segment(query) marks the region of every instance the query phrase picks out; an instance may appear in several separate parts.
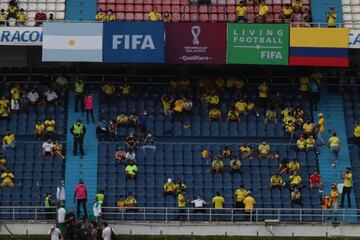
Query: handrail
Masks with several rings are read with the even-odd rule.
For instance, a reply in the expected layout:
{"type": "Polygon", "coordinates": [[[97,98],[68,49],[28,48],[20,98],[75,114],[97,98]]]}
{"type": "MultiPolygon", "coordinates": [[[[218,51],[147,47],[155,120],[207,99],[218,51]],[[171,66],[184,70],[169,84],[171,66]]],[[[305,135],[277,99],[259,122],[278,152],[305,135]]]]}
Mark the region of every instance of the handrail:
{"type": "MultiPolygon", "coordinates": [[[[159,221],[163,222],[178,221],[218,221],[235,222],[239,221],[258,222],[263,222],[267,220],[277,220],[283,222],[330,222],[334,221],[347,222],[357,222],[360,217],[360,209],[323,209],[301,208],[256,208],[246,212],[245,209],[235,208],[224,208],[220,209],[210,208],[187,208],[165,207],[128,207],[124,208],[112,207],[103,207],[103,218],[108,220],[121,221],[159,221]]],[[[0,219],[15,220],[32,220],[36,221],[43,220],[47,215],[51,215],[51,219],[55,219],[55,207],[51,207],[51,211],[43,211],[47,208],[43,206],[0,206],[0,219]],[[11,217],[7,217],[10,213],[11,217]]]]}

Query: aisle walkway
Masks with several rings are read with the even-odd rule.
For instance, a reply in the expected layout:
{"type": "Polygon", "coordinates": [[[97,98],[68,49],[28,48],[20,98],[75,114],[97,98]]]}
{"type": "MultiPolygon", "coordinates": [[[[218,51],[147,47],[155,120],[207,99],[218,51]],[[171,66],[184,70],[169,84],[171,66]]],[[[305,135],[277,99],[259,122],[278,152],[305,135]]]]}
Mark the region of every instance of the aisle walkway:
{"type": "MultiPolygon", "coordinates": [[[[86,124],[86,113],[74,113],[74,93],[72,90],[69,95],[68,124],[68,131],[70,131],[72,125],[77,119],[81,119],[84,123],[87,130],[84,141],[84,147],[85,155],[83,159],[80,159],[79,155],[73,157],[73,137],[69,132],[67,135],[67,145],[66,154],[67,158],[65,176],[65,186],[67,193],[66,197],[67,209],[76,207],[73,201],[74,188],[81,177],[84,181],[88,188],[88,201],[87,205],[88,211],[92,210],[92,205],[97,189],[97,178],[98,142],[96,138],[95,124],[86,124]]],[[[98,95],[94,93],[94,110],[95,122],[97,122],[99,105],[98,95]]]]}

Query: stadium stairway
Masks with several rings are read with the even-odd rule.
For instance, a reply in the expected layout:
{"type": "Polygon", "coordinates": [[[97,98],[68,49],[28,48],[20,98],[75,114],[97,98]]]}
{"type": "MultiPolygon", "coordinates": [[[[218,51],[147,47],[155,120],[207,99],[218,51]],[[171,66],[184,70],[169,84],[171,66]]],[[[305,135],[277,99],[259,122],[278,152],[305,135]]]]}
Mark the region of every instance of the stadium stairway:
{"type": "Polygon", "coordinates": [[[97,4],[97,0],[67,0],[66,5],[66,20],[79,21],[95,21],[96,10],[97,4]]]}
{"type": "MultiPolygon", "coordinates": [[[[65,185],[65,189],[67,190],[66,199],[66,208],[68,209],[76,207],[73,201],[73,197],[74,189],[80,178],[82,178],[87,186],[88,190],[88,201],[87,203],[88,213],[92,213],[92,205],[97,189],[98,143],[96,136],[96,124],[86,124],[86,118],[85,113],[74,113],[74,92],[70,91],[69,95],[68,118],[68,124],[67,128],[69,132],[73,124],[77,119],[81,119],[84,123],[86,127],[86,133],[84,141],[84,146],[85,156],[81,161],[79,154],[77,156],[73,156],[73,136],[69,133],[67,136],[67,140],[68,146],[66,150],[66,156],[65,185]]],[[[94,99],[94,115],[96,123],[98,118],[99,100],[97,93],[93,93],[94,99]]]]}
{"type": "MultiPolygon", "coordinates": [[[[321,91],[321,100],[318,106],[318,111],[314,111],[315,122],[319,121],[318,120],[317,114],[321,112],[324,114],[326,122],[326,131],[323,137],[325,141],[330,137],[331,133],[335,131],[340,139],[342,145],[339,155],[339,161],[335,168],[331,167],[331,162],[330,164],[331,156],[330,151],[328,147],[319,147],[319,167],[323,182],[323,188],[324,194],[329,194],[331,184],[334,183],[338,184],[344,182],[341,178],[341,171],[345,171],[346,167],[351,167],[347,138],[345,121],[344,117],[343,100],[340,94],[328,92],[327,88],[321,91]]],[[[352,208],[356,208],[356,205],[354,193],[352,191],[351,196],[351,200],[352,208]]],[[[345,221],[351,222],[355,222],[357,221],[356,217],[348,217],[345,221]]],[[[345,198],[345,205],[347,208],[347,201],[345,198]]],[[[340,202],[341,198],[339,198],[339,206],[340,202]]]]}
{"type": "MultiPolygon", "coordinates": [[[[334,6],[335,7],[335,11],[337,15],[337,23],[343,23],[343,17],[342,4],[341,0],[315,0],[311,1],[311,8],[313,20],[311,20],[315,23],[325,23],[327,22],[326,17],[328,11],[330,6],[334,6]]],[[[323,27],[327,27],[327,24],[325,24],[321,26],[323,27]]]]}

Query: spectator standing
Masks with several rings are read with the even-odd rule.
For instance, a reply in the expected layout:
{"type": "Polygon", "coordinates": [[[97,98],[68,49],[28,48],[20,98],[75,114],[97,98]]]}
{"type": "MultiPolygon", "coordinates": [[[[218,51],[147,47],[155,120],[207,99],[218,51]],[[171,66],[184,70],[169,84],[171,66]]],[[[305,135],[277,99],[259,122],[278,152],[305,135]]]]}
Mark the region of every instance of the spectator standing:
{"type": "Polygon", "coordinates": [[[358,145],[360,144],[360,122],[355,122],[354,132],[353,133],[354,139],[354,143],[358,145]]]}
{"type": "Polygon", "coordinates": [[[87,187],[82,179],[80,179],[79,182],[80,183],[76,185],[74,195],[74,203],[76,198],[77,204],[77,217],[80,218],[80,209],[82,205],[83,209],[83,211],[86,218],[87,216],[87,211],[86,207],[87,199],[87,187]]]}
{"type": "Polygon", "coordinates": [[[163,110],[164,115],[167,116],[171,117],[172,113],[171,105],[174,99],[170,97],[164,96],[162,96],[161,99],[163,110]]]}
{"type": "Polygon", "coordinates": [[[85,103],[86,115],[87,123],[89,123],[89,115],[91,115],[92,121],[94,124],[95,122],[93,110],[94,108],[94,100],[93,95],[89,92],[85,95],[84,102],[85,103]]]}
{"type": "Polygon", "coordinates": [[[96,131],[96,135],[98,139],[107,139],[108,135],[108,124],[105,118],[103,117],[102,117],[100,122],[97,124],[96,131]]]}
{"type": "Polygon", "coordinates": [[[247,215],[246,217],[248,221],[252,221],[252,212],[256,203],[255,199],[252,196],[251,192],[249,191],[248,191],[246,196],[243,202],[245,207],[245,212],[247,215]]]}
{"type": "Polygon", "coordinates": [[[98,223],[99,223],[102,213],[101,207],[101,203],[100,203],[98,198],[96,195],[93,207],[93,214],[95,218],[95,222],[98,223]]]}
{"type": "Polygon", "coordinates": [[[106,15],[103,11],[102,9],[99,9],[97,12],[95,19],[96,21],[101,22],[105,21],[106,19],[106,15]]]}
{"type": "Polygon", "coordinates": [[[348,208],[352,208],[351,207],[350,195],[353,183],[352,182],[352,175],[351,170],[350,168],[346,168],[346,172],[345,173],[341,172],[341,177],[344,181],[344,184],[341,196],[341,203],[340,207],[342,208],[344,207],[344,203],[345,195],[347,195],[348,207],[348,208]]]}
{"type": "Polygon", "coordinates": [[[197,213],[205,213],[206,211],[207,210],[203,209],[207,204],[206,201],[203,200],[200,195],[195,199],[190,202],[194,205],[195,210],[192,212],[197,213]]]}
{"type": "Polygon", "coordinates": [[[64,234],[66,233],[66,222],[65,220],[66,212],[64,203],[61,203],[59,206],[59,207],[57,211],[57,224],[61,232],[64,234]]]}
{"type": "Polygon", "coordinates": [[[214,213],[215,217],[214,217],[216,221],[217,221],[221,220],[221,216],[222,210],[224,206],[225,200],[223,196],[222,196],[220,192],[217,192],[215,196],[214,196],[212,200],[213,208],[215,208],[214,213]]]}
{"type": "Polygon", "coordinates": [[[104,189],[100,189],[96,195],[98,202],[102,205],[103,205],[105,197],[105,193],[104,189]]]}
{"type": "Polygon", "coordinates": [[[10,0],[9,3],[8,13],[7,17],[9,17],[6,19],[14,18],[15,20],[19,9],[17,4],[16,0],[10,0]]]}
{"type": "Polygon", "coordinates": [[[116,235],[112,233],[114,232],[113,231],[110,226],[109,226],[107,222],[103,222],[102,238],[104,240],[112,240],[113,235],[116,235]]]}
{"type": "Polygon", "coordinates": [[[330,6],[329,9],[328,13],[327,14],[327,23],[329,28],[336,28],[336,22],[337,16],[334,9],[334,6],[330,6]]]}
{"type": "Polygon", "coordinates": [[[34,20],[35,20],[35,24],[36,28],[38,26],[42,26],[44,20],[45,22],[47,19],[47,17],[45,13],[41,11],[37,13],[36,14],[34,20]]]}
{"type": "Polygon", "coordinates": [[[80,119],[78,119],[72,126],[70,131],[74,138],[73,151],[73,155],[76,156],[78,148],[79,148],[81,159],[84,155],[84,151],[83,144],[84,137],[86,133],[86,129],[84,125],[80,119]]]}
{"type": "Polygon", "coordinates": [[[61,180],[58,186],[57,187],[56,198],[57,202],[57,206],[62,205],[60,204],[65,202],[65,198],[66,194],[64,186],[65,186],[64,184],[64,180],[61,180]]]}
{"type": "Polygon", "coordinates": [[[259,3],[259,10],[256,16],[257,17],[256,20],[258,22],[264,23],[266,22],[266,18],[269,11],[269,7],[266,5],[264,0],[260,0],[259,3]]]}
{"type": "Polygon", "coordinates": [[[290,6],[290,4],[285,4],[285,5],[282,9],[282,13],[281,17],[284,22],[291,22],[293,18],[293,10],[290,6]]]}
{"type": "Polygon", "coordinates": [[[53,219],[53,213],[52,215],[53,209],[53,202],[51,198],[52,196],[51,192],[47,192],[47,194],[46,194],[44,203],[45,207],[45,215],[46,213],[45,217],[47,220],[52,219],[53,219]]]}
{"type": "Polygon", "coordinates": [[[336,184],[332,183],[334,184],[331,184],[331,190],[330,194],[331,200],[331,208],[333,209],[333,213],[335,216],[335,221],[336,219],[336,215],[335,215],[338,208],[338,204],[339,192],[337,188],[336,184]]]}
{"type": "Polygon", "coordinates": [[[52,225],[48,233],[48,236],[49,234],[51,240],[59,240],[63,239],[62,233],[61,230],[53,225],[52,225]]]}
{"type": "Polygon", "coordinates": [[[328,142],[330,150],[332,155],[331,166],[334,167],[335,167],[335,165],[338,161],[338,159],[340,148],[341,143],[339,138],[338,138],[336,133],[334,132],[330,138],[329,138],[328,142]]]}
{"type": "MultiPolygon", "coordinates": [[[[88,95],[85,98],[84,94],[85,90],[85,85],[84,81],[78,78],[75,82],[74,84],[75,102],[75,112],[78,112],[79,106],[80,104],[80,111],[83,112],[84,110],[84,103],[86,103],[86,98],[88,95]]],[[[89,100],[89,106],[90,108],[93,103],[93,101],[89,100]]],[[[88,120],[88,112],[87,114],[87,122],[88,120]]]]}
{"type": "Polygon", "coordinates": [[[152,11],[149,12],[148,17],[150,21],[157,21],[161,20],[161,15],[157,12],[157,8],[153,8],[152,11]]]}
{"type": "Polygon", "coordinates": [[[8,25],[6,21],[7,19],[7,14],[4,9],[1,9],[0,12],[0,26],[8,25]]]}
{"type": "Polygon", "coordinates": [[[237,22],[240,23],[246,23],[247,21],[246,14],[247,16],[247,9],[245,5],[244,6],[244,1],[240,1],[239,7],[238,5],[236,8],[237,22]]]}
{"type": "Polygon", "coordinates": [[[245,197],[246,197],[248,192],[242,184],[235,192],[235,207],[241,209],[243,209],[245,207],[244,202],[245,197]]]}

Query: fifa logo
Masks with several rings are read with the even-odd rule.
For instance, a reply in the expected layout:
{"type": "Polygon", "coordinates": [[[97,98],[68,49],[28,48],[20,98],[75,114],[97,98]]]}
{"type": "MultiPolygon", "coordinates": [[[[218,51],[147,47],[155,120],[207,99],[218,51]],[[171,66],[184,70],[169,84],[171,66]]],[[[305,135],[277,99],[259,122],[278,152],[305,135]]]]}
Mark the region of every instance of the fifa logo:
{"type": "Polygon", "coordinates": [[[199,38],[201,31],[201,27],[199,26],[194,26],[191,28],[191,32],[193,36],[193,44],[195,45],[199,45],[200,43],[199,38]]]}

